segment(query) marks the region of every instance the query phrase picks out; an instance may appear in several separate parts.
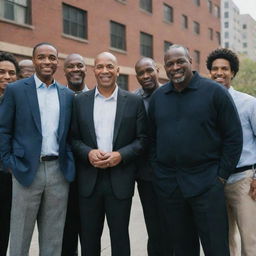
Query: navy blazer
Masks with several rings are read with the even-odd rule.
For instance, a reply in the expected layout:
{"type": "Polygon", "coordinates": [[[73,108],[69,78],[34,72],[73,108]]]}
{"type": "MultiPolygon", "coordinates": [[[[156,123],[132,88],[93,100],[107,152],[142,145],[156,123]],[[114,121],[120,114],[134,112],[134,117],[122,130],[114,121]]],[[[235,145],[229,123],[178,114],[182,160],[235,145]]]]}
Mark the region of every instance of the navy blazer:
{"type": "MultiPolygon", "coordinates": [[[[122,157],[122,161],[118,165],[107,169],[110,173],[110,178],[114,194],[117,198],[122,199],[132,197],[134,190],[135,178],[137,169],[135,159],[143,153],[147,139],[146,114],[142,99],[137,96],[119,88],[118,90],[116,116],[115,119],[113,141],[113,151],[118,151],[122,157]]],[[[88,159],[88,154],[90,150],[98,148],[94,125],[93,114],[95,91],[94,89],[78,95],[74,98],[74,102],[72,124],[72,147],[76,160],[76,164],[78,176],[79,191],[81,195],[86,197],[91,195],[96,184],[98,169],[91,165],[88,159]]]]}
{"type": "MultiPolygon", "coordinates": [[[[11,169],[12,173],[21,184],[28,187],[33,181],[35,177],[40,161],[42,138],[41,124],[39,107],[34,76],[31,77],[17,81],[8,85],[5,92],[4,97],[0,106],[0,158],[3,162],[4,167],[11,169]]],[[[71,118],[73,96],[73,92],[67,88],[57,83],[57,87],[60,106],[60,115],[58,131],[59,157],[60,168],[67,181],[72,181],[74,178],[75,172],[73,156],[67,141],[71,118]]]]}

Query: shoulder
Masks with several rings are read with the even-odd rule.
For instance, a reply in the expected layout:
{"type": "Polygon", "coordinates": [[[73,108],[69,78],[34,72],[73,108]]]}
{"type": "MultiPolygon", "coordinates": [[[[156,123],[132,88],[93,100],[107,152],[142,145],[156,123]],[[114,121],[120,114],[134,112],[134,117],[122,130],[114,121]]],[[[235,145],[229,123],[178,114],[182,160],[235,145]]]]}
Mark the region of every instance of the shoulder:
{"type": "Polygon", "coordinates": [[[141,97],[140,97],[134,93],[124,90],[120,88],[118,88],[118,97],[125,97],[130,100],[134,101],[138,101],[138,102],[142,100],[141,97]]]}

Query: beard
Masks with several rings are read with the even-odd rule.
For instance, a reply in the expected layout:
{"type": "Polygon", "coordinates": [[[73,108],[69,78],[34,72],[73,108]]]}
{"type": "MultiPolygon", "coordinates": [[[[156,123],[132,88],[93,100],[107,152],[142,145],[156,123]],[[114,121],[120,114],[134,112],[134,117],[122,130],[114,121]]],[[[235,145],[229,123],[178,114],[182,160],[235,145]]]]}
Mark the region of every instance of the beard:
{"type": "Polygon", "coordinates": [[[173,83],[177,83],[176,84],[184,82],[185,78],[185,76],[175,79],[171,79],[173,83]]]}

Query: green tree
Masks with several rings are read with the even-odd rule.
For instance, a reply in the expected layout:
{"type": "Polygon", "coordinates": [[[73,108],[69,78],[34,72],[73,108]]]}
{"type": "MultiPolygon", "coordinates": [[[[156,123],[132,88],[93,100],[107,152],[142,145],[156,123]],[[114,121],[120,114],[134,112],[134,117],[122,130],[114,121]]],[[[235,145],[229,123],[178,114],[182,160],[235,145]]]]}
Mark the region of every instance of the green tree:
{"type": "Polygon", "coordinates": [[[246,58],[240,58],[240,67],[239,71],[236,76],[233,80],[232,82],[232,86],[237,90],[247,93],[251,95],[256,96],[256,62],[250,59],[246,58]]]}

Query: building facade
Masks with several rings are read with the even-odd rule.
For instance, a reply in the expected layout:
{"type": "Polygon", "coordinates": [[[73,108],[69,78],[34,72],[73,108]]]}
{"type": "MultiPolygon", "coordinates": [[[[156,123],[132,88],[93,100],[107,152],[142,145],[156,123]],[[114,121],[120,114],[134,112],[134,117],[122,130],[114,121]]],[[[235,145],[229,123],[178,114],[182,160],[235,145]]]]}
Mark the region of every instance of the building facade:
{"type": "Polygon", "coordinates": [[[181,44],[188,47],[193,58],[193,68],[206,75],[205,60],[210,51],[220,46],[220,0],[96,0],[19,0],[15,1],[5,0],[0,0],[0,50],[14,53],[18,59],[31,58],[32,47],[39,42],[48,42],[54,44],[59,50],[60,63],[56,77],[60,82],[65,83],[63,72],[63,61],[69,53],[78,53],[85,57],[88,68],[86,82],[91,89],[96,84],[92,70],[95,55],[103,51],[110,51],[116,56],[121,67],[119,79],[119,84],[126,89],[133,90],[138,87],[134,70],[134,64],[142,55],[154,58],[161,68],[160,77],[161,82],[166,81],[166,76],[162,65],[164,52],[171,44],[181,44]]]}
{"type": "Polygon", "coordinates": [[[242,55],[255,61],[256,61],[256,22],[250,15],[246,14],[240,14],[239,8],[235,4],[232,0],[222,0],[221,3],[221,39],[222,37],[221,44],[224,47],[229,48],[242,55]]]}

